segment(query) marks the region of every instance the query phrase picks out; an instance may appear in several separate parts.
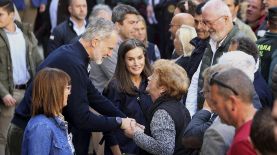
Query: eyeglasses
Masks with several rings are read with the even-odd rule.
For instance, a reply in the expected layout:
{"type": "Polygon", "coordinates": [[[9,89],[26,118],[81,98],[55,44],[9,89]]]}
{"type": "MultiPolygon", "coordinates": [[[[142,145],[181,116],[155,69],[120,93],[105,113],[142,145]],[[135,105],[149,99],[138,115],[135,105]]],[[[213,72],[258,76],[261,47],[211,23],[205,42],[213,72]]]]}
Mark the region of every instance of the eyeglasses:
{"type": "Polygon", "coordinates": [[[237,96],[238,94],[238,92],[233,88],[230,86],[229,86],[226,84],[216,79],[216,76],[220,73],[216,72],[215,73],[211,75],[211,77],[209,81],[209,85],[211,86],[215,84],[216,84],[222,87],[229,89],[237,96]]]}
{"type": "Polygon", "coordinates": [[[225,16],[221,16],[215,19],[216,20],[209,21],[204,19],[203,22],[206,26],[211,26],[221,18],[225,16]]]}

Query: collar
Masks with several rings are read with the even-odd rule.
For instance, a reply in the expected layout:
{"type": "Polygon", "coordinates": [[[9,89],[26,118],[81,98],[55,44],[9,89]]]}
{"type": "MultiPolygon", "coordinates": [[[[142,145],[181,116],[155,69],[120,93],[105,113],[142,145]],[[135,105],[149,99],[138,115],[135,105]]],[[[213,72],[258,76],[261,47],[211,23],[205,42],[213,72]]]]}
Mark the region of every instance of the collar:
{"type": "MultiPolygon", "coordinates": [[[[70,17],[69,19],[72,23],[74,28],[75,25],[76,29],[78,27],[76,22],[70,17]]],[[[87,21],[85,19],[83,22],[83,26],[81,27],[86,27],[87,23],[87,21]]]]}
{"type": "Polygon", "coordinates": [[[20,33],[20,30],[16,24],[14,22],[15,28],[15,32],[10,32],[8,31],[4,28],[5,33],[10,34],[15,34],[20,33]]]}
{"type": "Polygon", "coordinates": [[[80,41],[76,41],[76,42],[72,44],[74,46],[72,47],[76,49],[72,51],[79,51],[80,58],[87,64],[89,63],[89,56],[86,50],[82,44],[81,45],[80,41]]]}
{"type": "Polygon", "coordinates": [[[63,115],[61,114],[59,115],[54,117],[54,119],[59,127],[63,129],[67,129],[68,127],[68,122],[66,122],[63,115]]]}

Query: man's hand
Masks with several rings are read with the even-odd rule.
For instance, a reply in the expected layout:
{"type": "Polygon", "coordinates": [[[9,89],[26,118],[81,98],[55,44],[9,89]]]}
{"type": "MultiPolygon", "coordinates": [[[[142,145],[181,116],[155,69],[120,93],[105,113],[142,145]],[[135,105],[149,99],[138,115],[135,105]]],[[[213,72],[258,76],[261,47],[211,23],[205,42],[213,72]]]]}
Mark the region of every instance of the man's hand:
{"type": "Polygon", "coordinates": [[[133,138],[134,134],[134,133],[139,132],[144,132],[144,128],[146,128],[144,126],[139,124],[134,121],[131,121],[130,128],[126,128],[128,129],[124,130],[124,133],[127,137],[132,138],[133,138]]]}
{"type": "Polygon", "coordinates": [[[131,121],[134,121],[135,123],[135,120],[131,118],[127,118],[129,117],[125,118],[122,118],[122,123],[120,128],[124,130],[130,128],[131,121]]]}
{"type": "Polygon", "coordinates": [[[9,94],[5,96],[2,98],[2,99],[5,105],[8,106],[14,106],[16,104],[16,100],[9,94]]]}

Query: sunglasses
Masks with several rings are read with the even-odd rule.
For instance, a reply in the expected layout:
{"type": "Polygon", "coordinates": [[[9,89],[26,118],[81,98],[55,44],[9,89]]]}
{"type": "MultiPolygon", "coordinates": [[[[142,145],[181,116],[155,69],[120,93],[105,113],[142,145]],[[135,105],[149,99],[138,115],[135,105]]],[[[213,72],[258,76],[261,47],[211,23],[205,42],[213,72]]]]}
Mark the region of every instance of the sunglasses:
{"type": "Polygon", "coordinates": [[[235,89],[228,85],[216,79],[216,78],[219,73],[217,72],[216,72],[212,74],[210,79],[209,82],[210,87],[211,86],[215,84],[217,84],[219,86],[226,88],[230,90],[237,96],[238,96],[238,93],[235,89]]]}

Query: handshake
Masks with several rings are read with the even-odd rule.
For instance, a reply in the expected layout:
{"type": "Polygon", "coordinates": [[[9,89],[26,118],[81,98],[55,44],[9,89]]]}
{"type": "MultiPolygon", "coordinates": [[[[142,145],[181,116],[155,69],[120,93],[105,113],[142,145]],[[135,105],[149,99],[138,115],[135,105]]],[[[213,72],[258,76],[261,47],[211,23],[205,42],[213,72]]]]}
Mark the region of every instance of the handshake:
{"type": "Polygon", "coordinates": [[[124,132],[125,135],[130,138],[133,138],[134,133],[137,132],[144,132],[145,127],[142,125],[138,123],[137,123],[135,119],[130,118],[126,117],[128,118],[122,118],[122,121],[121,128],[124,132]]]}

